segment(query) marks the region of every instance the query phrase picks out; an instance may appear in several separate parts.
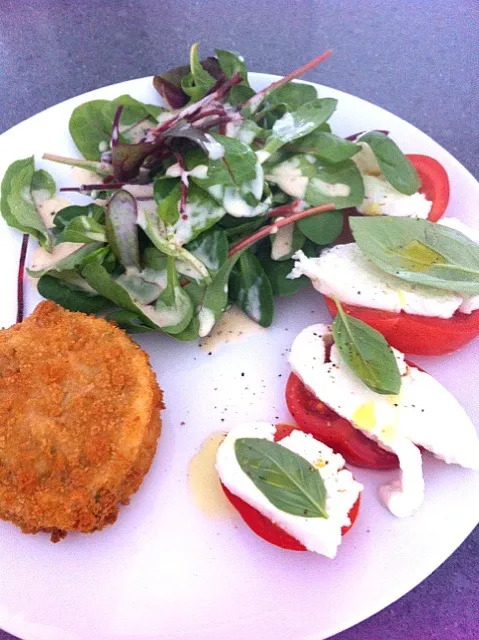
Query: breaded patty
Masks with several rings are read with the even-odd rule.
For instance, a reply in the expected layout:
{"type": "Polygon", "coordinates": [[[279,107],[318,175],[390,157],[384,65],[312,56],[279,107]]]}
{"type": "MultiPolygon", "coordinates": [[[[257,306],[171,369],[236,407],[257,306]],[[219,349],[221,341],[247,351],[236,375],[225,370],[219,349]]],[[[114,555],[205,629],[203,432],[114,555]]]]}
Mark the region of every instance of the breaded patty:
{"type": "Polygon", "coordinates": [[[55,542],[71,531],[88,532],[99,530],[115,521],[121,504],[127,504],[131,495],[136,492],[149,469],[154,456],[161,425],[162,395],[145,352],[120,329],[100,318],[67,311],[48,300],[40,304],[31,316],[21,323],[0,332],[0,518],[14,522],[26,533],[50,532],[55,542]]]}

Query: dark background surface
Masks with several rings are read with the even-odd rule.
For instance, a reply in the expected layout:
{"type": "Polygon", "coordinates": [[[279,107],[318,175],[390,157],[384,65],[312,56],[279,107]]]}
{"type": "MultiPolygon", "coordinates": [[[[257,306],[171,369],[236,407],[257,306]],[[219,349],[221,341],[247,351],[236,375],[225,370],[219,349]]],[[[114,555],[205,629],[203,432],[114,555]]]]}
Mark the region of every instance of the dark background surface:
{"type": "MultiPolygon", "coordinates": [[[[280,1],[256,0],[138,0],[132,1],[0,0],[0,132],[32,115],[67,98],[104,85],[153,74],[185,61],[190,43],[200,40],[203,53],[210,53],[215,46],[242,52],[250,70],[285,74],[329,47],[335,50],[334,57],[306,78],[363,97],[410,121],[438,141],[479,179],[479,138],[477,134],[479,45],[479,3],[475,0],[464,1],[442,0],[393,1],[375,0],[298,0],[280,1]]],[[[354,628],[335,636],[336,640],[471,640],[479,638],[477,560],[479,556],[479,529],[475,530],[457,552],[428,579],[392,606],[354,628]]],[[[0,640],[13,638],[0,631],[0,640]]]]}

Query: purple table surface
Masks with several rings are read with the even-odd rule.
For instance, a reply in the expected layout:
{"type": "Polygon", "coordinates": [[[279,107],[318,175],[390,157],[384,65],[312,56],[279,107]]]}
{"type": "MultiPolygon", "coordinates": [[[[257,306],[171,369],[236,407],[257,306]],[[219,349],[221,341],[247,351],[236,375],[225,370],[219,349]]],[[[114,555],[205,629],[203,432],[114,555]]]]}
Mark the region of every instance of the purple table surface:
{"type": "MultiPolygon", "coordinates": [[[[332,61],[308,75],[310,79],[365,98],[393,112],[423,129],[459,159],[478,178],[479,139],[477,135],[479,34],[479,6],[476,0],[418,0],[414,1],[348,0],[237,0],[233,3],[220,0],[117,0],[72,2],[65,0],[0,0],[0,132],[53,104],[97,87],[162,71],[183,61],[190,43],[200,41],[204,52],[213,50],[214,46],[242,51],[251,70],[285,74],[329,47],[336,49],[332,61]]],[[[433,575],[393,605],[355,627],[334,637],[338,640],[472,640],[479,637],[477,559],[479,555],[479,528],[433,575]]],[[[14,637],[0,630],[0,640],[10,640],[14,637]]]]}

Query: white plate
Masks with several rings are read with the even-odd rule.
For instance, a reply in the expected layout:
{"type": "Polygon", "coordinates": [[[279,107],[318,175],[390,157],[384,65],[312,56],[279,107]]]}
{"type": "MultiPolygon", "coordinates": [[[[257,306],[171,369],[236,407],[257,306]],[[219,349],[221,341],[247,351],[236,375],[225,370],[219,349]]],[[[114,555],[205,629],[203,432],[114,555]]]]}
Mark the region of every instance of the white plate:
{"type": "MultiPolygon", "coordinates": [[[[390,474],[358,471],[354,475],[366,485],[359,521],[346,538],[334,562],[310,553],[287,552],[268,545],[249,531],[236,516],[214,518],[198,509],[188,486],[188,464],[210,432],[228,429],[240,420],[288,420],[283,394],[288,370],[285,353],[296,333],[310,323],[329,320],[323,305],[315,292],[304,293],[278,302],[274,326],[209,355],[194,344],[182,344],[163,336],[149,336],[138,340],[148,350],[165,394],[164,427],[156,459],[140,490],[112,528],[91,536],[69,535],[65,541],[53,546],[46,535],[25,536],[9,523],[0,523],[0,627],[27,640],[223,640],[227,637],[237,640],[321,640],[363,620],[403,595],[434,570],[456,549],[479,521],[479,475],[426,458],[425,467],[427,498],[422,510],[413,519],[397,520],[378,504],[376,488],[390,474]]],[[[338,97],[340,106],[331,121],[336,132],[343,135],[371,128],[387,129],[404,151],[431,154],[447,168],[453,188],[448,212],[477,227],[473,217],[479,197],[479,184],[447,151],[414,127],[379,107],[347,94],[318,85],[321,96],[338,97]]],[[[57,105],[16,126],[0,137],[0,177],[11,161],[35,153],[40,165],[51,171],[60,186],[72,183],[69,168],[39,161],[43,151],[67,155],[76,154],[66,128],[72,109],[86,100],[115,97],[126,92],[143,101],[158,101],[149,79],[138,79],[100,89],[57,105]]],[[[453,392],[478,425],[479,419],[477,397],[479,342],[447,358],[417,358],[453,392]]],[[[2,291],[0,326],[11,325],[15,316],[15,282],[20,236],[0,225],[2,291]]],[[[277,77],[252,73],[252,83],[259,89],[277,77]]],[[[39,299],[30,287],[27,293],[27,307],[30,312],[39,299]]]]}

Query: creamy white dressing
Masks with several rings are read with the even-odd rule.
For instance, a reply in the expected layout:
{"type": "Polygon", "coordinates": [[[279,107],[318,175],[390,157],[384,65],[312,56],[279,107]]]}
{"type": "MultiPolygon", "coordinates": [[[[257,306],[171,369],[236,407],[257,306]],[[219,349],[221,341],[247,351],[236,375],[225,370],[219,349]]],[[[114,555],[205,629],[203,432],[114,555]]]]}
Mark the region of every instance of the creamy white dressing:
{"type": "Polygon", "coordinates": [[[200,345],[203,351],[208,353],[217,351],[221,346],[237,342],[257,333],[267,331],[251,319],[236,305],[232,305],[218,320],[215,324],[210,334],[202,340],[200,345]]]}
{"type": "Polygon", "coordinates": [[[332,184],[324,181],[318,178],[312,178],[311,183],[311,187],[319,191],[323,194],[327,196],[334,197],[348,197],[351,190],[349,186],[345,184],[339,183],[332,184]]]}
{"type": "Polygon", "coordinates": [[[273,237],[271,252],[271,258],[274,260],[280,260],[291,253],[293,245],[294,223],[283,227],[279,228],[277,232],[273,237]]]}
{"type": "Polygon", "coordinates": [[[33,201],[38,212],[46,228],[51,228],[54,226],[53,219],[58,211],[72,204],[72,202],[62,197],[49,197],[50,195],[47,190],[34,190],[32,193],[33,201]]]}
{"type": "Polygon", "coordinates": [[[149,198],[153,199],[154,195],[153,184],[127,184],[122,187],[122,189],[128,192],[136,198],[149,198]]]}
{"type": "Polygon", "coordinates": [[[198,315],[199,325],[199,336],[202,338],[207,336],[211,331],[215,323],[215,317],[214,313],[210,308],[202,307],[199,311],[198,315]]]}
{"type": "Polygon", "coordinates": [[[262,164],[271,157],[271,153],[263,150],[259,150],[255,152],[255,154],[259,163],[262,164]]]}
{"type": "Polygon", "coordinates": [[[143,121],[133,125],[120,125],[119,130],[120,134],[122,134],[130,144],[135,144],[141,141],[145,136],[147,132],[151,127],[151,122],[147,121],[143,121]]]}
{"type": "Polygon", "coordinates": [[[106,152],[109,148],[109,144],[105,141],[103,140],[99,143],[98,147],[100,152],[102,153],[106,152]]]}
{"type": "Polygon", "coordinates": [[[285,161],[273,168],[270,174],[266,175],[267,180],[278,185],[282,191],[295,198],[302,199],[304,198],[309,181],[308,177],[303,175],[298,158],[292,158],[291,160],[285,161]]]}
{"type": "Polygon", "coordinates": [[[173,226],[168,227],[168,232],[179,246],[182,246],[191,240],[195,234],[197,229],[205,228],[210,220],[214,219],[218,219],[222,217],[223,212],[222,208],[218,206],[213,209],[208,205],[204,205],[199,201],[186,202],[184,213],[173,226]]]}
{"type": "Polygon", "coordinates": [[[30,269],[33,271],[41,271],[52,268],[62,260],[68,257],[77,250],[85,245],[82,243],[78,243],[64,242],[54,247],[51,253],[48,252],[40,247],[36,248],[32,255],[32,259],[30,269]]]}
{"type": "Polygon", "coordinates": [[[206,149],[209,157],[212,161],[218,160],[224,157],[225,151],[224,147],[218,142],[209,134],[205,134],[208,139],[208,141],[204,143],[206,149]]]}

